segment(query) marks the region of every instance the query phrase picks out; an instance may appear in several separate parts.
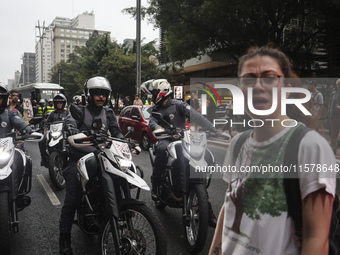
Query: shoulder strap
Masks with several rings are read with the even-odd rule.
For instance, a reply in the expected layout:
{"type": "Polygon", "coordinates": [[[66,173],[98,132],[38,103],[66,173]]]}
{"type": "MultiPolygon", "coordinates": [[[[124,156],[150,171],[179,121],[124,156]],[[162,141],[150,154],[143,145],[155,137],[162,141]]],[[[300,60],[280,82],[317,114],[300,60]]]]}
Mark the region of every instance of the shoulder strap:
{"type": "Polygon", "coordinates": [[[233,162],[235,163],[236,161],[242,146],[247,139],[250,135],[253,130],[254,129],[251,129],[244,131],[240,136],[236,142],[234,147],[233,154],[233,162]]]}
{"type": "Polygon", "coordinates": [[[314,95],[312,99],[314,99],[319,92],[318,90],[314,95]]]}
{"type": "MultiPolygon", "coordinates": [[[[284,173],[284,177],[283,181],[287,204],[288,210],[288,214],[293,220],[295,224],[295,233],[300,239],[302,236],[302,204],[301,193],[299,184],[299,180],[297,171],[290,173],[284,173]]],[[[298,156],[299,146],[302,139],[311,129],[301,125],[296,128],[287,145],[285,153],[283,165],[289,167],[294,165],[298,168],[298,156]]]]}

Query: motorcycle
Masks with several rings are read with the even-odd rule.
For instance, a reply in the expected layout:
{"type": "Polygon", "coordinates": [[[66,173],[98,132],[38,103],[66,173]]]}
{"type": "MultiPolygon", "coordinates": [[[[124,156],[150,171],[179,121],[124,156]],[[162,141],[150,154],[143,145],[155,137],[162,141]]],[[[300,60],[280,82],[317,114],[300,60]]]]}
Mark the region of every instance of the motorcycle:
{"type": "Polygon", "coordinates": [[[22,211],[26,207],[30,205],[32,199],[27,195],[31,191],[32,171],[32,160],[20,149],[16,148],[17,141],[38,142],[43,139],[42,133],[34,132],[29,135],[21,136],[16,134],[16,132],[9,133],[6,138],[0,138],[0,248],[1,254],[11,254],[11,247],[12,233],[17,233],[19,230],[18,212],[22,211]]]}
{"type": "MultiPolygon", "coordinates": [[[[207,190],[210,184],[212,173],[203,171],[196,171],[197,166],[204,169],[215,164],[215,160],[213,154],[206,148],[207,140],[207,135],[216,136],[216,133],[202,132],[193,132],[187,129],[177,128],[167,122],[160,113],[153,112],[152,116],[162,122],[167,124],[168,128],[154,130],[153,135],[158,139],[170,138],[173,140],[167,147],[167,151],[168,157],[166,169],[161,176],[161,180],[157,190],[157,194],[158,198],[154,201],[157,209],[162,210],[167,206],[174,208],[182,208],[184,232],[188,249],[191,253],[196,254],[200,252],[204,247],[208,231],[209,213],[207,190]]],[[[149,149],[149,153],[152,166],[154,166],[157,144],[153,144],[149,149]]]]}
{"type": "Polygon", "coordinates": [[[57,122],[46,125],[49,126],[48,131],[46,137],[46,143],[47,157],[46,161],[49,171],[50,180],[55,187],[60,190],[66,188],[66,183],[62,174],[63,170],[67,165],[68,161],[68,147],[67,136],[66,131],[63,130],[63,122],[57,122]]]}
{"type": "MultiPolygon", "coordinates": [[[[143,173],[142,169],[135,165],[132,160],[131,150],[137,155],[142,150],[137,146],[128,140],[115,138],[109,136],[105,133],[93,134],[93,132],[87,132],[87,135],[83,133],[79,133],[68,138],[71,145],[77,148],[85,146],[93,146],[97,150],[88,154],[79,159],[77,163],[79,174],[80,187],[79,194],[81,198],[77,206],[77,217],[76,224],[86,233],[92,235],[98,235],[97,249],[99,254],[167,254],[167,246],[163,228],[160,222],[146,205],[139,197],[141,189],[146,190],[151,190],[143,178],[143,173]],[[135,198],[132,197],[132,189],[137,189],[135,198]]],[[[81,113],[71,106],[70,110],[74,119],[81,120],[81,113]]],[[[132,127],[129,127],[128,134],[134,131],[132,127]]],[[[102,126],[100,122],[96,124],[102,126]]]]}

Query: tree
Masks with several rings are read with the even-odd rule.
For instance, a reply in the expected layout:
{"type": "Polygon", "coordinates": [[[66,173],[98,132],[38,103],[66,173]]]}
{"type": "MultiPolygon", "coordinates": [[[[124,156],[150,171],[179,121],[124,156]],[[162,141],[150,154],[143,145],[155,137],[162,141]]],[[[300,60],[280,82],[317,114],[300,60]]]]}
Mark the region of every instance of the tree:
{"type": "MultiPolygon", "coordinates": [[[[52,70],[52,81],[58,83],[58,69],[62,69],[62,84],[65,88],[67,96],[71,97],[82,92],[83,86],[87,79],[96,76],[103,76],[109,79],[111,84],[114,97],[118,99],[127,95],[131,96],[135,94],[136,88],[136,54],[130,49],[124,45],[120,47],[116,42],[111,42],[109,35],[105,34],[100,37],[95,30],[91,37],[83,47],[77,47],[69,56],[68,62],[59,62],[52,70]]],[[[141,60],[142,70],[142,81],[157,77],[155,62],[148,59],[150,55],[157,55],[158,53],[154,46],[155,41],[152,41],[142,46],[142,56],[141,60]]]]}
{"type": "MultiPolygon", "coordinates": [[[[115,99],[128,95],[134,95],[136,91],[136,54],[124,54],[125,52],[121,49],[111,49],[108,55],[103,58],[101,62],[101,67],[99,71],[99,75],[103,75],[110,81],[112,88],[112,94],[115,99]]],[[[156,71],[155,64],[146,57],[142,55],[141,60],[142,69],[141,72],[141,77],[143,81],[150,79],[156,76],[156,71]]],[[[118,101],[116,99],[116,104],[118,101]]]]}
{"type": "MultiPolygon", "coordinates": [[[[142,9],[142,15],[149,15],[149,21],[164,32],[164,45],[169,54],[172,61],[185,60],[205,54],[210,55],[213,59],[217,56],[222,56],[226,59],[237,61],[239,57],[244,54],[250,46],[261,46],[271,42],[277,44],[292,60],[296,68],[303,69],[308,69],[316,67],[315,62],[317,56],[315,52],[321,48],[326,47],[322,38],[327,28],[330,24],[330,18],[326,19],[325,9],[334,9],[336,1],[330,0],[321,1],[313,0],[289,0],[285,1],[279,0],[255,0],[250,3],[248,0],[150,0],[150,7],[142,9]]],[[[124,11],[134,15],[133,7],[124,11]]]]}
{"type": "Polygon", "coordinates": [[[68,101],[68,102],[72,102],[72,98],[74,95],[81,94],[82,92],[81,88],[77,85],[76,78],[78,77],[79,71],[79,70],[75,64],[67,63],[63,60],[62,61],[55,65],[52,69],[52,75],[51,82],[59,84],[59,76],[58,69],[62,70],[61,71],[61,83],[60,85],[64,87],[65,91],[65,96],[67,97],[68,101]]]}

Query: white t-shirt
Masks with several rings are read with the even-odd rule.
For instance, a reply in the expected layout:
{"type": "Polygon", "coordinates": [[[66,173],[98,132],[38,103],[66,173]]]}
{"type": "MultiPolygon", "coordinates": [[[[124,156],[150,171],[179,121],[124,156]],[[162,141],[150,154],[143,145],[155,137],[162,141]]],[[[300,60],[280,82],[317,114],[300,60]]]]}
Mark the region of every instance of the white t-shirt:
{"type": "Polygon", "coordinates": [[[319,110],[321,106],[321,104],[322,106],[324,102],[323,100],[323,96],[321,92],[317,91],[316,93],[312,93],[311,96],[312,99],[313,101],[312,113],[314,117],[315,116],[317,115],[319,110]]]}
{"type": "MultiPolygon", "coordinates": [[[[256,254],[269,255],[299,255],[299,242],[295,236],[294,225],[291,219],[287,217],[287,205],[283,185],[282,172],[266,175],[266,178],[251,178],[252,174],[246,173],[230,173],[224,172],[224,180],[230,184],[225,199],[225,210],[222,243],[222,250],[224,255],[251,255],[256,254]]],[[[287,128],[265,142],[257,142],[251,137],[246,140],[241,149],[235,164],[233,164],[233,149],[240,133],[232,140],[223,166],[235,165],[237,170],[242,166],[262,166],[280,166],[283,162],[286,146],[292,132],[291,128],[287,128]]],[[[298,165],[306,167],[311,171],[312,164],[326,164],[334,167],[336,163],[334,155],[327,141],[315,131],[309,131],[301,141],[298,154],[298,165]]],[[[309,194],[322,188],[334,196],[336,184],[335,180],[336,172],[328,173],[326,177],[317,172],[312,175],[305,170],[299,173],[301,194],[302,200],[309,194]]]]}

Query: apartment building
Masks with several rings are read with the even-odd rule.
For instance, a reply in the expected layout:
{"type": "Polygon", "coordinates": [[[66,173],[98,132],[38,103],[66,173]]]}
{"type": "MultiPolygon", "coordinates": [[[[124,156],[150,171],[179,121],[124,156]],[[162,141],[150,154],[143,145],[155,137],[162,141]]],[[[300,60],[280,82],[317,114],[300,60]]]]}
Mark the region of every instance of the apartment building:
{"type": "Polygon", "coordinates": [[[21,70],[19,82],[19,86],[30,84],[35,82],[36,78],[35,72],[36,74],[35,59],[35,53],[31,53],[25,52],[22,58],[23,64],[22,62],[21,69],[21,70]]]}
{"type": "MultiPolygon", "coordinates": [[[[89,13],[85,12],[72,19],[61,17],[56,17],[49,26],[45,29],[43,34],[40,38],[36,45],[36,78],[37,82],[49,82],[51,78],[51,69],[54,65],[63,60],[67,61],[69,54],[72,53],[77,46],[81,47],[86,45],[86,41],[88,40],[95,29],[95,16],[93,12],[89,13]]],[[[111,32],[108,31],[101,31],[97,30],[100,35],[111,32]]]]}

